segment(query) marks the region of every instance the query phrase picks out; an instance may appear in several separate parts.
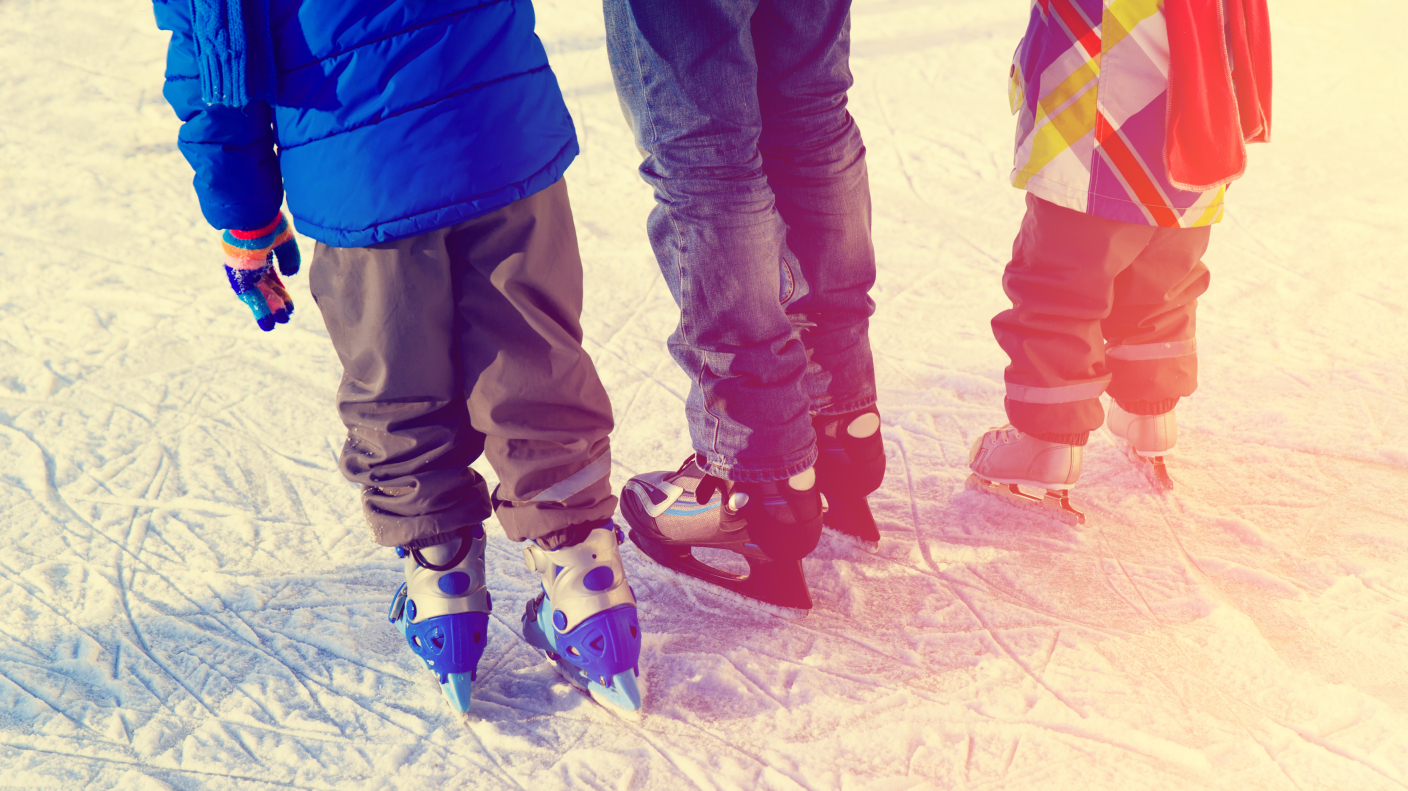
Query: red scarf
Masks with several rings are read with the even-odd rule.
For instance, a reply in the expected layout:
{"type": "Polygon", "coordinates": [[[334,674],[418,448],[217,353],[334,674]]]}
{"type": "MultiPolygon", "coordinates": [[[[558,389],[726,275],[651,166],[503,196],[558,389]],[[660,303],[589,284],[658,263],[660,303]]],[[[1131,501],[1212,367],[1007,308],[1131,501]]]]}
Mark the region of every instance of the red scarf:
{"type": "Polygon", "coordinates": [[[1246,165],[1245,142],[1269,142],[1271,113],[1271,46],[1266,0],[1165,0],[1170,58],[1165,162],[1171,183],[1180,190],[1205,191],[1229,183],[1242,175],[1246,165]]]}

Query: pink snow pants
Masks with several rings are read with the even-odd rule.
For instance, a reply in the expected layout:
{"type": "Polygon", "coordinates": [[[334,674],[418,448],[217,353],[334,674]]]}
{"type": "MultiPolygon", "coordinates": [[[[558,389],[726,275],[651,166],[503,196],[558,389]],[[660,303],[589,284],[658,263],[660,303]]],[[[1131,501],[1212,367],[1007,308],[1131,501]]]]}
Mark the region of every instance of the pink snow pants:
{"type": "Polygon", "coordinates": [[[995,336],[1012,361],[1005,371],[1007,415],[1013,427],[1051,441],[1084,444],[1090,431],[1101,426],[1104,416],[1099,396],[1106,392],[1132,414],[1162,414],[1196,389],[1197,370],[1195,332],[1196,299],[1208,288],[1209,272],[1201,260],[1208,244],[1210,228],[1165,228],[1119,222],[1065,208],[1027,194],[1027,210],[1003,279],[1004,290],[1014,305],[991,320],[995,336]]]}

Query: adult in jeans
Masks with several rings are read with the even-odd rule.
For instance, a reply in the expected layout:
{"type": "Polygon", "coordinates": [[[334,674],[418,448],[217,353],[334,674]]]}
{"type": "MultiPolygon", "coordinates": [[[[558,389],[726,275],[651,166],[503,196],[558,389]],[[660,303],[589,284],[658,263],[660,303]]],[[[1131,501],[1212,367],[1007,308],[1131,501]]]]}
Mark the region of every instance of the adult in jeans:
{"type": "Polygon", "coordinates": [[[605,0],[608,49],[618,95],[645,158],[639,170],[657,198],[646,227],[660,267],[682,314],[668,348],[692,381],[686,411],[694,451],[679,469],[636,476],[623,490],[623,507],[636,545],[665,566],[773,605],[803,611],[812,605],[799,562],[816,546],[823,524],[823,493],[828,527],[873,546],[879,537],[864,497],[882,481],[884,466],[868,327],[875,268],[865,151],[858,128],[847,110],[850,0],[605,0]],[[689,550],[700,546],[725,547],[746,556],[751,570],[744,578],[696,562],[689,550]]]}

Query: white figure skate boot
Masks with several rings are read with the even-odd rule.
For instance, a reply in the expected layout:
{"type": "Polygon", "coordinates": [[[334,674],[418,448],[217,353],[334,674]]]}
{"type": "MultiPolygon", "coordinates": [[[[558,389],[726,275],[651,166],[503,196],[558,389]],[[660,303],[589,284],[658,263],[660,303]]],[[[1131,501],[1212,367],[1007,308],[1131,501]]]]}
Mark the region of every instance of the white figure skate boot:
{"type": "Polygon", "coordinates": [[[1024,433],[1009,425],[988,430],[973,443],[970,452],[970,468],[973,472],[966,482],[966,487],[1004,496],[1019,505],[1053,512],[1057,517],[1070,524],[1084,523],[1084,515],[1072,507],[1069,500],[1069,491],[1081,474],[1082,446],[1045,441],[1024,433]],[[1043,495],[1022,492],[1021,486],[1045,490],[1043,495]]]}
{"type": "Polygon", "coordinates": [[[1112,400],[1108,406],[1106,422],[1112,434],[1122,441],[1129,456],[1144,469],[1154,485],[1162,490],[1173,487],[1165,465],[1165,457],[1171,453],[1177,442],[1177,426],[1174,412],[1170,411],[1159,415],[1137,415],[1127,412],[1112,400]]]}

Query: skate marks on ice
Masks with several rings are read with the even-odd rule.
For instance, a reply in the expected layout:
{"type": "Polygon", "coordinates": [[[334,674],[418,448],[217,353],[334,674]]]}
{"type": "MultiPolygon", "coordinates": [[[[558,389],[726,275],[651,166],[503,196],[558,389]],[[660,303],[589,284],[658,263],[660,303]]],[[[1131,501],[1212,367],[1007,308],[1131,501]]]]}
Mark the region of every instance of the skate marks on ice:
{"type": "MultiPolygon", "coordinates": [[[[567,686],[518,636],[518,617],[535,584],[495,525],[489,560],[496,609],[469,723],[450,714],[432,680],[384,618],[400,564],[367,541],[353,490],[334,471],[342,430],[328,405],[339,373],[302,275],[289,281],[299,308],[292,325],[257,333],[218,275],[218,247],[200,218],[160,91],[164,42],[144,1],[38,3],[0,3],[0,68],[6,132],[24,145],[0,147],[11,219],[0,233],[0,700],[0,764],[19,787],[328,788],[1401,788],[1408,780],[1403,663],[1408,571],[1404,568],[1403,333],[1371,334],[1403,304],[1386,263],[1333,233],[1309,259],[1282,248],[1305,238],[1267,220],[1293,208],[1282,195],[1308,194],[1301,162],[1324,160],[1286,135],[1283,184],[1239,183],[1233,219],[1214,236],[1216,281],[1203,306],[1204,390],[1179,409],[1185,435],[1171,464],[1176,490],[1159,496],[1103,437],[1093,439],[1077,495],[1090,520],[1080,531],[961,489],[970,439],[1001,419],[1001,358],[985,322],[1005,303],[997,283],[1020,209],[1020,193],[1004,186],[1012,130],[1002,78],[1022,21],[983,2],[858,1],[852,109],[867,138],[881,269],[873,331],[890,474],[872,502],[883,534],[876,556],[827,537],[806,564],[818,607],[804,621],[784,621],[663,577],[627,545],[624,555],[642,606],[646,718],[624,723],[567,686]],[[1330,295],[1336,322],[1313,309],[1330,295]]],[[[616,406],[615,477],[676,466],[688,444],[679,409],[688,384],[663,347],[676,316],[641,230],[650,202],[599,45],[600,5],[539,1],[538,20],[584,144],[570,179],[588,274],[585,334],[616,406]]],[[[1328,65],[1291,35],[1277,40],[1291,69],[1354,70],[1361,48],[1328,65]]],[[[1402,228],[1387,198],[1373,216],[1382,228],[1402,228]]],[[[1290,90],[1277,113],[1307,113],[1290,90]]]]}
{"type": "MultiPolygon", "coordinates": [[[[880,555],[943,582],[951,594],[943,599],[988,632],[988,656],[1069,720],[1061,732],[1140,739],[1155,736],[1204,756],[1192,775],[1166,781],[1202,788],[1254,777],[1253,787],[1397,787],[1402,766],[1391,758],[1402,746],[1401,672],[1388,657],[1401,655],[1402,519],[1395,514],[1408,486],[1408,472],[1393,466],[1226,439],[1203,428],[1199,397],[1185,406],[1189,429],[1171,463],[1177,489],[1162,495],[1103,435],[1092,438],[1078,495],[1091,520],[1080,530],[963,489],[968,443],[983,427],[1001,422],[1001,371],[986,379],[883,355],[880,365],[890,457],[886,486],[871,498],[882,532],[880,555]]],[[[1152,778],[1174,769],[1190,752],[1145,750],[1152,778]]],[[[1027,747],[1046,737],[1026,736],[1027,747]]],[[[1013,720],[1030,726],[1029,714],[1013,720]]]]}

